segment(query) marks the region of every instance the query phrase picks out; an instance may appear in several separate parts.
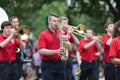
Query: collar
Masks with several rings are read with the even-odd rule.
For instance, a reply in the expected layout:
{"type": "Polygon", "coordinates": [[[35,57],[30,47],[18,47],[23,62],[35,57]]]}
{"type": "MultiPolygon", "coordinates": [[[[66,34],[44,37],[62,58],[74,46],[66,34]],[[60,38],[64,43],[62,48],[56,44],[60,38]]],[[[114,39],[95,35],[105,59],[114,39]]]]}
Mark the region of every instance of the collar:
{"type": "MultiPolygon", "coordinates": [[[[48,31],[53,34],[54,32],[50,30],[52,29],[48,28],[48,31]]],[[[55,34],[57,31],[58,30],[55,30],[55,34]]]]}

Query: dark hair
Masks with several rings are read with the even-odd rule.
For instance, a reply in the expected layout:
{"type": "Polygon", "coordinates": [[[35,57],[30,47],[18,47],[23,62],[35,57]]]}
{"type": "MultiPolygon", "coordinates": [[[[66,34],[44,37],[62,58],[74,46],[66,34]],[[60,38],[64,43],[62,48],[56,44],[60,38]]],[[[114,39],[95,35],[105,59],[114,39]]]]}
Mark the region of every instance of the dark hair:
{"type": "Polygon", "coordinates": [[[120,36],[120,20],[115,23],[113,33],[112,37],[114,38],[118,36],[120,36]]]}
{"type": "Polygon", "coordinates": [[[51,16],[57,17],[58,19],[58,15],[54,13],[52,13],[48,16],[48,20],[51,19],[51,16]]]}
{"type": "Polygon", "coordinates": [[[5,21],[3,22],[2,22],[1,26],[1,30],[4,29],[5,26],[11,26],[11,23],[9,21],[5,21]]]}
{"type": "Polygon", "coordinates": [[[10,21],[11,23],[14,18],[15,18],[19,19],[18,18],[17,16],[12,16],[11,18],[10,16],[10,21]]]}
{"type": "Polygon", "coordinates": [[[104,26],[105,29],[108,28],[109,23],[110,24],[114,24],[113,23],[112,21],[109,21],[105,23],[104,26]]]}

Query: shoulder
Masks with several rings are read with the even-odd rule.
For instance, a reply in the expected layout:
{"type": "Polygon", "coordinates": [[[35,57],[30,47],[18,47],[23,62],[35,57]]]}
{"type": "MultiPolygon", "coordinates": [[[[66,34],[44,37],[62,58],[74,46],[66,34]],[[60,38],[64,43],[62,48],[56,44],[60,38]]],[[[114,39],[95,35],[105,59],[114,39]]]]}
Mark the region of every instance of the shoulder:
{"type": "Polygon", "coordinates": [[[7,39],[2,35],[4,34],[0,34],[0,39],[7,39]]]}
{"type": "Polygon", "coordinates": [[[114,42],[115,41],[120,41],[120,37],[116,37],[115,39],[114,37],[112,41],[114,42]]]}
{"type": "Polygon", "coordinates": [[[39,34],[39,36],[48,34],[48,30],[47,29],[43,31],[39,34]]]}
{"type": "Polygon", "coordinates": [[[110,36],[106,34],[107,35],[102,35],[102,38],[110,38],[110,36]]]}
{"type": "Polygon", "coordinates": [[[117,46],[120,42],[120,37],[115,37],[117,38],[113,38],[111,44],[116,44],[117,46]]]}
{"type": "Polygon", "coordinates": [[[81,39],[80,42],[80,43],[85,42],[87,41],[85,39],[81,39]]]}

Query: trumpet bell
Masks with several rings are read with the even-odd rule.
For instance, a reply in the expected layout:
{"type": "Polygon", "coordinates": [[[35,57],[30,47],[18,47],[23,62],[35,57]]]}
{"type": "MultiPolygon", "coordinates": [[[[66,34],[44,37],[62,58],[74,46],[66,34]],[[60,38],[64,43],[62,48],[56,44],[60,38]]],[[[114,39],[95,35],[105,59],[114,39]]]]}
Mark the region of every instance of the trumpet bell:
{"type": "Polygon", "coordinates": [[[80,30],[78,31],[83,30],[81,31],[85,30],[85,26],[83,24],[79,24],[77,27],[77,30],[80,30]]]}
{"type": "Polygon", "coordinates": [[[19,27],[17,31],[17,35],[19,35],[19,37],[23,40],[27,40],[29,38],[30,30],[28,26],[26,25],[23,25],[19,26],[19,27]]]}

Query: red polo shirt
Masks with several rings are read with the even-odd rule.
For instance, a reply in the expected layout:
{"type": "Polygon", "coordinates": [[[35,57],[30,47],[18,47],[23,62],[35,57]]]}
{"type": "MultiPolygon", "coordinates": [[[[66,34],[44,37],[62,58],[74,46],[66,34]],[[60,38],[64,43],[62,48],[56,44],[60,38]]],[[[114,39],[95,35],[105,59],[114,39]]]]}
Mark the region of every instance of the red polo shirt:
{"type": "Polygon", "coordinates": [[[97,44],[92,45],[90,48],[86,49],[84,49],[84,46],[88,43],[92,41],[93,40],[88,41],[84,39],[82,39],[82,41],[81,39],[78,47],[78,51],[79,51],[81,56],[81,60],[88,61],[98,60],[97,59],[97,57],[95,55],[96,52],[98,52],[96,45],[97,44]]]}
{"type": "MultiPolygon", "coordinates": [[[[7,45],[3,48],[0,48],[0,62],[8,61],[15,60],[16,60],[16,48],[19,47],[20,47],[20,43],[19,43],[18,39],[11,39],[11,41],[9,41],[7,45]]],[[[4,41],[4,40],[7,38],[3,36],[3,35],[2,33],[0,36],[0,42],[4,41]]]]}
{"type": "MultiPolygon", "coordinates": [[[[58,38],[59,33],[58,35],[57,30],[55,33],[51,32],[48,28],[47,30],[45,30],[42,32],[41,33],[38,38],[38,48],[41,49],[43,48],[52,50],[59,49],[60,45],[59,36],[58,38]]],[[[53,60],[60,59],[60,55],[57,55],[60,53],[55,53],[57,54],[49,55],[43,55],[42,58],[44,60],[53,60]]]]}
{"type": "MultiPolygon", "coordinates": [[[[120,37],[117,37],[113,39],[110,45],[110,50],[109,57],[115,57],[119,59],[120,59],[120,37]]],[[[116,67],[120,67],[120,64],[115,64],[116,67]]]]}
{"type": "Polygon", "coordinates": [[[111,37],[108,35],[104,35],[103,37],[102,35],[101,42],[102,40],[102,45],[104,49],[104,62],[111,62],[111,61],[109,56],[110,46],[106,45],[107,40],[111,37]]]}

